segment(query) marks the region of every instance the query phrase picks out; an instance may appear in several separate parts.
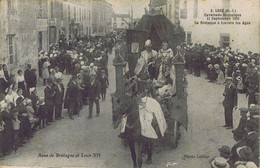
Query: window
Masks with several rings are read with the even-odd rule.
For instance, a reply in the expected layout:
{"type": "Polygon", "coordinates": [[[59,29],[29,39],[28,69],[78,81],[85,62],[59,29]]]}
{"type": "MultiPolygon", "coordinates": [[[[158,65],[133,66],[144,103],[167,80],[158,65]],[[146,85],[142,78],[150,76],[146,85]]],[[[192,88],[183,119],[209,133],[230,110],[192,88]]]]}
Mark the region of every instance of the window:
{"type": "Polygon", "coordinates": [[[99,28],[99,32],[103,32],[104,29],[103,26],[100,26],[99,28]]]}
{"type": "Polygon", "coordinates": [[[61,1],[60,12],[61,10],[61,20],[63,20],[63,5],[61,1]]]}
{"type": "Polygon", "coordinates": [[[86,9],[84,9],[84,19],[86,22],[87,18],[86,13],[86,9]]]}
{"type": "Polygon", "coordinates": [[[42,1],[40,0],[38,2],[38,16],[40,19],[43,15],[43,12],[42,1]]]}
{"type": "Polygon", "coordinates": [[[220,47],[225,47],[223,48],[228,47],[230,46],[230,34],[225,33],[221,33],[220,36],[220,47]]]}
{"type": "Polygon", "coordinates": [[[54,8],[53,10],[54,6],[53,1],[51,1],[51,18],[54,18],[54,8]]]}
{"type": "Polygon", "coordinates": [[[9,64],[13,64],[14,62],[14,35],[7,35],[8,45],[8,52],[9,64]]]}
{"type": "Polygon", "coordinates": [[[179,20],[179,5],[180,1],[179,0],[175,0],[174,3],[174,12],[175,10],[174,14],[174,18],[175,20],[179,20]]]}
{"type": "Polygon", "coordinates": [[[91,11],[89,9],[89,21],[91,21],[91,11]]]}
{"type": "Polygon", "coordinates": [[[79,20],[82,21],[81,10],[81,8],[79,8],[79,20]]]}
{"type": "Polygon", "coordinates": [[[8,14],[13,14],[14,12],[14,6],[13,2],[15,1],[12,0],[8,0],[8,4],[7,2],[8,8],[8,14]]]}
{"type": "Polygon", "coordinates": [[[230,7],[230,0],[222,0],[223,4],[223,8],[225,9],[229,9],[230,7]]]}
{"type": "Polygon", "coordinates": [[[70,5],[68,5],[68,21],[72,20],[71,19],[70,10],[70,5]]]}
{"type": "Polygon", "coordinates": [[[74,20],[75,22],[77,17],[76,16],[76,7],[74,5],[74,20]]]}
{"type": "Polygon", "coordinates": [[[186,35],[186,42],[187,44],[191,44],[192,42],[191,35],[192,33],[191,32],[187,32],[186,35]]]}
{"type": "Polygon", "coordinates": [[[183,19],[187,19],[187,0],[184,0],[183,9],[180,10],[180,18],[183,19]]]}
{"type": "Polygon", "coordinates": [[[172,17],[172,7],[170,3],[169,8],[169,18],[171,21],[172,17]]]}
{"type": "Polygon", "coordinates": [[[198,0],[194,0],[194,5],[193,18],[196,19],[198,14],[198,0]]]}

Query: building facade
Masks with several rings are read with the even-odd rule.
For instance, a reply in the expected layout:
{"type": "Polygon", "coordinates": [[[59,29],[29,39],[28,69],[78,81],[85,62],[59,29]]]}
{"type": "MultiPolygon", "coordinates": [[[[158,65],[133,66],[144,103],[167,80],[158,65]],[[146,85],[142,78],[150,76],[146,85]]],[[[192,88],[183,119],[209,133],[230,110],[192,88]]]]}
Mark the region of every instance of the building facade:
{"type": "Polygon", "coordinates": [[[92,0],[34,0],[0,0],[0,18],[1,16],[0,25],[0,55],[0,64],[7,64],[11,71],[15,73],[18,68],[23,69],[26,62],[32,62],[33,68],[37,68],[38,58],[38,52],[41,50],[48,51],[50,45],[58,42],[60,36],[63,35],[68,38],[69,37],[80,36],[84,34],[90,35],[92,30],[92,0]]]}
{"type": "MultiPolygon", "coordinates": [[[[36,8],[36,1],[11,0],[0,0],[0,18],[1,16],[0,25],[0,64],[7,64],[11,71],[15,69],[24,67],[24,63],[30,60],[30,61],[35,63],[38,58],[37,41],[36,18],[37,9],[36,8]],[[32,9],[31,6],[35,6],[32,9]]],[[[16,74],[16,70],[12,73],[16,74]]]]}
{"type": "Polygon", "coordinates": [[[111,4],[104,0],[93,0],[92,5],[92,21],[93,19],[92,26],[92,35],[101,36],[103,36],[112,31],[112,16],[114,12],[113,11],[112,6],[111,4]]]}
{"type": "Polygon", "coordinates": [[[260,4],[258,0],[247,1],[231,0],[217,0],[213,2],[212,1],[196,0],[168,0],[164,1],[156,0],[151,0],[149,4],[153,7],[162,9],[164,14],[174,23],[180,21],[180,25],[183,27],[186,32],[186,43],[199,43],[203,44],[206,43],[217,46],[221,47],[225,47],[229,46],[234,50],[238,49],[242,52],[246,53],[249,51],[256,52],[260,53],[259,30],[259,18],[254,16],[259,16],[259,5],[254,4],[260,4]],[[213,20],[218,18],[207,14],[221,14],[223,17],[223,12],[221,12],[221,9],[229,9],[228,14],[237,14],[233,17],[230,17],[229,21],[220,19],[216,20],[213,20]],[[216,22],[216,24],[205,24],[205,22],[216,22]],[[165,2],[161,4],[156,1],[165,2]],[[235,23],[240,22],[240,25],[235,23]]]}
{"type": "Polygon", "coordinates": [[[131,18],[130,13],[128,14],[118,14],[114,13],[113,15],[112,22],[112,29],[115,30],[121,30],[128,29],[132,21],[131,18]]]}

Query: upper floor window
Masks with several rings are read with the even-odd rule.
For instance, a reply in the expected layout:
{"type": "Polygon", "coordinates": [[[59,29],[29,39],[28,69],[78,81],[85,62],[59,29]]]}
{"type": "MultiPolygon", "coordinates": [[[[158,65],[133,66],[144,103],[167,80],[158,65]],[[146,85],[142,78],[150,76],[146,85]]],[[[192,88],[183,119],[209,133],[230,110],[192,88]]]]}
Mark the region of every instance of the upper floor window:
{"type": "Polygon", "coordinates": [[[14,58],[15,60],[14,55],[15,52],[14,47],[14,35],[7,35],[8,49],[8,54],[9,64],[14,64],[15,61],[14,58]]]}
{"type": "Polygon", "coordinates": [[[193,18],[196,19],[198,15],[198,0],[194,0],[194,5],[193,18]]]}
{"type": "Polygon", "coordinates": [[[39,18],[43,17],[43,10],[42,1],[40,0],[38,2],[38,17],[41,17],[39,18]]]}
{"type": "Polygon", "coordinates": [[[14,1],[12,0],[8,0],[8,4],[7,2],[8,8],[8,14],[10,14],[14,13],[14,1]]]}
{"type": "Polygon", "coordinates": [[[54,18],[54,4],[52,0],[51,3],[51,18],[54,18]]]}
{"type": "Polygon", "coordinates": [[[68,5],[68,21],[72,20],[71,19],[71,14],[70,11],[71,13],[70,9],[70,5],[68,5]]]}
{"type": "Polygon", "coordinates": [[[229,9],[230,7],[230,0],[222,0],[223,4],[223,8],[225,9],[229,9]]]}
{"type": "Polygon", "coordinates": [[[62,2],[61,2],[60,6],[61,4],[60,9],[61,17],[60,15],[62,21],[63,19],[63,6],[62,2]]]}
{"type": "Polygon", "coordinates": [[[77,17],[76,16],[76,7],[74,5],[74,18],[75,22],[77,17]]]}

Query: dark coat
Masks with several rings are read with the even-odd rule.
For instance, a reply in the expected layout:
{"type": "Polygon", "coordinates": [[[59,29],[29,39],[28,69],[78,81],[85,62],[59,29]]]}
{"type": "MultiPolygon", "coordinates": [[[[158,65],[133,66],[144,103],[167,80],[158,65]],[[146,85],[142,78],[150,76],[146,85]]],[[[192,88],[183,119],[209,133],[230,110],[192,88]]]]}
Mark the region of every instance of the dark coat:
{"type": "Polygon", "coordinates": [[[234,145],[231,149],[231,157],[230,161],[231,159],[234,164],[236,161],[238,161],[239,155],[238,157],[237,151],[236,153],[237,148],[242,147],[247,145],[246,141],[247,140],[243,139],[239,141],[235,144],[234,145]]]}
{"type": "Polygon", "coordinates": [[[55,104],[62,104],[63,103],[64,93],[64,86],[62,83],[60,86],[61,90],[59,90],[58,85],[59,84],[55,84],[54,87],[54,89],[56,93],[54,99],[55,104]]]}
{"type": "Polygon", "coordinates": [[[93,84],[91,84],[91,80],[88,85],[89,99],[92,100],[96,98],[97,96],[99,99],[100,95],[100,92],[101,88],[100,84],[96,79],[93,84]]]}
{"type": "Polygon", "coordinates": [[[109,84],[108,77],[106,76],[102,77],[102,75],[99,79],[100,84],[101,88],[101,90],[105,90],[108,86],[109,84]]]}
{"type": "Polygon", "coordinates": [[[71,81],[69,81],[68,86],[66,93],[65,99],[72,101],[76,101],[79,96],[79,89],[76,83],[75,81],[75,83],[71,81]]]}
{"type": "Polygon", "coordinates": [[[33,70],[26,69],[24,73],[25,82],[26,82],[28,88],[32,87],[36,87],[36,83],[37,79],[36,75],[31,71],[33,70]]]}
{"type": "Polygon", "coordinates": [[[44,89],[44,91],[45,105],[49,106],[53,106],[54,104],[54,99],[55,93],[53,88],[48,86],[44,89]]]}
{"type": "Polygon", "coordinates": [[[232,83],[231,85],[226,85],[225,90],[223,94],[225,97],[223,102],[223,106],[225,107],[229,107],[227,106],[232,107],[237,106],[237,92],[235,87],[232,83]]]}

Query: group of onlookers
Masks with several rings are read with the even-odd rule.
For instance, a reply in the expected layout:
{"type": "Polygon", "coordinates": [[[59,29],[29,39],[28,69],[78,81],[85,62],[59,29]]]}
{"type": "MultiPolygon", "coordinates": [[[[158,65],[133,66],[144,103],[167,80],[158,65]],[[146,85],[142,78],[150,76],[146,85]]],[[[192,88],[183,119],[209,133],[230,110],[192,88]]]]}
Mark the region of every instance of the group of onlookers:
{"type": "Polygon", "coordinates": [[[244,107],[240,108],[240,113],[241,117],[238,125],[236,129],[232,130],[233,136],[236,143],[230,148],[229,146],[225,145],[218,149],[220,155],[214,157],[209,160],[211,167],[218,168],[222,167],[229,168],[229,167],[234,168],[255,168],[259,167],[259,105],[252,104],[249,109],[244,107]]]}
{"type": "Polygon", "coordinates": [[[233,137],[236,142],[231,148],[224,144],[219,150],[220,155],[212,158],[209,161],[211,167],[218,168],[222,167],[227,168],[254,168],[259,167],[259,97],[259,54],[250,52],[246,54],[238,51],[232,51],[230,47],[222,48],[206,44],[203,45],[199,44],[191,44],[189,45],[184,45],[183,47],[186,63],[185,65],[190,74],[194,74],[194,76],[200,76],[202,71],[206,71],[206,78],[211,82],[215,82],[220,85],[225,84],[225,89],[223,95],[225,98],[223,102],[225,118],[225,125],[226,129],[232,129],[233,137]],[[233,109],[237,109],[237,93],[245,93],[248,98],[248,107],[239,108],[241,117],[237,128],[233,129],[233,115],[232,117],[233,109]]]}
{"type": "Polygon", "coordinates": [[[95,103],[97,116],[100,114],[99,99],[105,100],[107,88],[109,84],[107,67],[108,55],[112,50],[114,43],[114,35],[112,34],[105,37],[97,38],[84,37],[67,40],[62,36],[58,44],[51,44],[49,52],[40,51],[39,56],[39,77],[43,78],[44,90],[44,97],[37,96],[37,87],[38,75],[36,69],[32,69],[31,63],[26,63],[26,71],[18,70],[17,75],[9,74],[7,65],[0,65],[0,153],[0,157],[10,154],[12,150],[16,150],[32,137],[37,130],[63,118],[62,109],[68,109],[68,114],[71,120],[75,114],[77,116],[84,105],[89,105],[89,118],[92,118],[93,103],[95,103]],[[65,77],[63,73],[65,73],[72,76],[66,87],[62,82],[65,77]]]}

